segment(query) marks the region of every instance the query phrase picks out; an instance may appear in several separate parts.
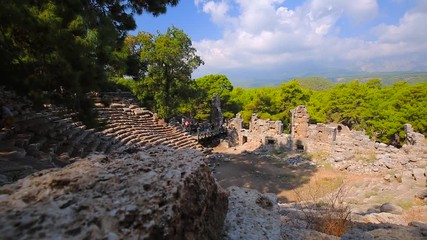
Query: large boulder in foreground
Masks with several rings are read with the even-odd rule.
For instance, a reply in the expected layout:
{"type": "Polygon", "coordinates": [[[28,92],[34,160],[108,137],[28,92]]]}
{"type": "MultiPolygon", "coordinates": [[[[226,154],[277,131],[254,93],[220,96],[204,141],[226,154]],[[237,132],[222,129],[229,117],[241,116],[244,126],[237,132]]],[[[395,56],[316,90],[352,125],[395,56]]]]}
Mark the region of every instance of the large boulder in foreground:
{"type": "Polygon", "coordinates": [[[228,187],[229,195],[229,209],[226,217],[224,239],[231,240],[237,239],[254,240],[261,240],[280,239],[280,221],[279,208],[277,202],[277,195],[270,193],[261,193],[255,190],[251,189],[236,187],[228,187]]]}
{"type": "Polygon", "coordinates": [[[227,210],[228,201],[226,192],[218,187],[201,153],[194,150],[186,150],[178,151],[162,147],[156,147],[144,152],[140,152],[120,158],[114,158],[101,155],[93,156],[89,159],[79,161],[62,169],[46,170],[0,188],[0,236],[4,239],[220,239],[227,210]]]}

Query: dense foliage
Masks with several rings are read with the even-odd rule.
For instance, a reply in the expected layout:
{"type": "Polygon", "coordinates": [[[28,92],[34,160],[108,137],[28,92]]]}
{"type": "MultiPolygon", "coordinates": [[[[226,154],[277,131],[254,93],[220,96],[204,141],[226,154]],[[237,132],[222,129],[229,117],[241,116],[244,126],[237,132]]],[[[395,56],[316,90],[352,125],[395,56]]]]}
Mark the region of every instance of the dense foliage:
{"type": "Polygon", "coordinates": [[[415,73],[399,73],[392,72],[388,73],[371,73],[361,74],[349,76],[345,76],[337,78],[336,81],[339,83],[348,83],[356,79],[357,79],[361,82],[366,82],[370,80],[371,79],[381,79],[382,84],[386,86],[390,86],[396,83],[401,82],[406,82],[412,84],[421,83],[426,82],[427,77],[427,73],[423,72],[415,73]]]}
{"type": "Polygon", "coordinates": [[[403,124],[408,123],[412,124],[415,130],[423,134],[427,134],[427,110],[425,107],[427,103],[427,83],[422,83],[411,85],[403,82],[385,87],[380,84],[380,80],[373,80],[363,83],[356,81],[346,84],[339,84],[330,91],[322,92],[315,92],[312,96],[308,106],[309,111],[314,121],[325,122],[337,122],[342,123],[354,129],[364,130],[376,140],[396,145],[401,145],[401,140],[404,136],[403,128],[403,124]]]}
{"type": "Polygon", "coordinates": [[[335,85],[335,83],[328,79],[320,77],[309,77],[305,78],[300,78],[294,79],[299,82],[300,86],[305,89],[316,90],[316,91],[323,90],[327,90],[332,89],[335,85]]]}
{"type": "Polygon", "coordinates": [[[150,0],[64,0],[58,1],[48,0],[44,1],[26,0],[4,0],[0,9],[0,68],[1,84],[28,95],[37,102],[44,102],[55,100],[69,103],[70,107],[81,106],[79,100],[83,93],[96,89],[121,65],[122,60],[118,54],[128,30],[133,30],[136,26],[132,14],[140,14],[144,11],[157,15],[165,12],[168,5],[176,5],[179,0],[164,0],[160,1],[150,0]]]}
{"type": "Polygon", "coordinates": [[[231,100],[235,106],[239,106],[237,107],[246,123],[249,121],[253,113],[257,113],[258,116],[264,119],[281,120],[285,126],[285,130],[289,130],[288,126],[290,122],[290,110],[299,105],[306,104],[312,91],[301,88],[298,81],[294,80],[289,82],[283,83],[278,87],[269,87],[249,89],[235,88],[231,94],[231,100]]]}
{"type": "Polygon", "coordinates": [[[305,89],[296,80],[283,84],[279,87],[274,87],[250,89],[235,88],[231,93],[231,100],[237,104],[244,120],[249,121],[252,113],[257,113],[261,118],[283,121],[286,131],[290,121],[290,110],[299,105],[303,104],[307,106],[311,119],[311,123],[321,122],[326,123],[341,123],[353,129],[360,130],[365,130],[367,134],[378,141],[399,146],[404,136],[403,127],[404,123],[410,123],[416,131],[427,135],[427,89],[427,83],[410,84],[402,82],[389,86],[382,86],[380,79],[372,79],[364,83],[353,81],[349,83],[335,85],[331,90],[313,91],[305,89]]]}
{"type": "Polygon", "coordinates": [[[212,101],[215,95],[219,96],[221,103],[221,107],[224,118],[230,118],[234,117],[235,111],[234,102],[230,100],[230,95],[233,89],[233,87],[229,79],[224,75],[208,75],[203,77],[196,79],[193,86],[197,94],[195,98],[190,101],[186,109],[184,108],[184,112],[187,108],[194,116],[194,118],[200,121],[205,121],[209,119],[211,111],[211,107],[212,101]]]}
{"type": "Polygon", "coordinates": [[[192,45],[191,39],[181,30],[174,27],[170,27],[165,34],[159,33],[155,35],[141,31],[137,36],[128,36],[125,41],[124,54],[131,64],[127,64],[127,68],[126,73],[132,76],[134,80],[121,80],[119,81],[129,86],[143,103],[158,113],[160,117],[169,118],[177,114],[180,107],[189,102],[197,96],[192,85],[191,73],[204,62],[196,54],[196,50],[192,45]]]}

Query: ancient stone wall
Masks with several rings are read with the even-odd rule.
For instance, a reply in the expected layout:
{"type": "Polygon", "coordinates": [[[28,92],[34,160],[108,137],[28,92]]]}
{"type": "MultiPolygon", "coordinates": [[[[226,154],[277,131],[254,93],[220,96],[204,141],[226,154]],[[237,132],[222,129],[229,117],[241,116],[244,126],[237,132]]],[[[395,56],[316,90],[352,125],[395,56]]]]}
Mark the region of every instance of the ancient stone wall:
{"type": "Polygon", "coordinates": [[[255,114],[252,115],[250,124],[249,125],[249,129],[243,129],[243,120],[240,114],[236,114],[236,118],[229,120],[228,127],[229,131],[230,141],[238,145],[241,145],[247,142],[254,142],[259,143],[262,145],[273,145],[277,147],[291,147],[290,135],[286,134],[283,134],[283,123],[280,121],[262,120],[255,114]]]}
{"type": "Polygon", "coordinates": [[[352,130],[341,124],[309,124],[310,117],[305,106],[299,106],[292,111],[291,131],[291,135],[282,134],[283,128],[283,124],[279,121],[262,120],[255,114],[252,116],[249,129],[242,128],[242,120],[240,114],[230,121],[228,125],[233,140],[235,144],[241,145],[247,142],[256,142],[262,145],[274,144],[274,145],[307,152],[314,155],[321,155],[335,167],[344,170],[359,172],[385,172],[390,169],[395,170],[402,170],[425,169],[427,166],[427,144],[424,135],[414,132],[411,124],[405,124],[404,128],[406,135],[405,145],[399,149],[393,146],[381,143],[377,143],[369,138],[364,131],[358,131],[352,130]]]}
{"type": "Polygon", "coordinates": [[[327,160],[332,162],[335,167],[352,171],[376,172],[391,169],[397,170],[423,168],[427,167],[427,146],[424,135],[414,132],[411,124],[405,124],[406,144],[400,149],[393,146],[381,143],[377,143],[369,138],[364,131],[359,131],[351,130],[347,127],[341,124],[308,124],[309,116],[305,106],[298,106],[292,113],[292,140],[294,145],[294,149],[303,149],[308,152],[314,154],[327,156],[327,160]]]}
{"type": "Polygon", "coordinates": [[[291,111],[292,116],[291,127],[291,138],[293,142],[293,145],[296,149],[303,150],[306,148],[306,141],[308,138],[309,120],[309,116],[305,106],[298,106],[298,107],[291,111]]]}
{"type": "Polygon", "coordinates": [[[227,127],[234,130],[239,131],[243,129],[243,118],[242,120],[241,114],[237,113],[235,118],[229,120],[227,124],[227,127]]]}
{"type": "Polygon", "coordinates": [[[211,122],[216,130],[221,127],[222,127],[223,123],[223,114],[222,114],[220,98],[218,94],[217,94],[213,97],[211,107],[211,122]]]}

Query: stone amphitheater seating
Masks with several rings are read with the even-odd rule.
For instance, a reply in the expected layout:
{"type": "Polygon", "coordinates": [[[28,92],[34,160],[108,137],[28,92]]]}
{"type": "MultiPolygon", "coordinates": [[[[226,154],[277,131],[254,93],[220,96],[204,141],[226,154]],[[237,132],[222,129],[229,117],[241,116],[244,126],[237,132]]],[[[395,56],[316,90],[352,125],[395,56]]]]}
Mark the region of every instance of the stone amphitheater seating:
{"type": "Polygon", "coordinates": [[[106,92],[93,96],[98,114],[98,120],[105,123],[105,129],[101,132],[104,136],[113,138],[116,140],[113,145],[113,148],[118,149],[123,146],[132,146],[141,147],[155,145],[165,145],[177,149],[193,148],[201,150],[203,149],[198,143],[196,138],[179,129],[166,124],[162,124],[155,118],[155,114],[148,110],[138,106],[138,102],[132,94],[127,92],[106,92]]]}
{"type": "Polygon", "coordinates": [[[88,129],[80,122],[73,120],[77,113],[71,113],[62,108],[49,106],[42,110],[37,112],[33,110],[31,101],[12,92],[0,88],[0,98],[11,107],[15,117],[14,126],[10,129],[0,129],[0,185],[12,182],[25,176],[44,169],[64,166],[90,154],[95,152],[106,153],[111,153],[115,151],[122,151],[130,147],[139,147],[147,149],[154,145],[165,145],[177,149],[191,148],[203,150],[194,137],[173,127],[164,124],[160,124],[154,118],[154,114],[146,109],[139,107],[136,98],[129,92],[115,93],[91,94],[97,105],[96,110],[98,114],[98,120],[104,124],[103,130],[88,129]],[[102,104],[107,102],[111,104],[102,104]]]}

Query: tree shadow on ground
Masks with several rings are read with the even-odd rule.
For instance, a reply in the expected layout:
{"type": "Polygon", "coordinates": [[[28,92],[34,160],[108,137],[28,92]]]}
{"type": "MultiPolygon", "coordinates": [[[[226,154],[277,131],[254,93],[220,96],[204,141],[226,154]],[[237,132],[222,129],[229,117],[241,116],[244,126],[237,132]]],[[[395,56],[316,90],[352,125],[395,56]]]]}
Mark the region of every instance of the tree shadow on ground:
{"type": "Polygon", "coordinates": [[[228,154],[220,153],[225,156],[220,160],[212,160],[210,165],[215,165],[214,175],[221,187],[226,188],[233,186],[255,189],[263,193],[269,192],[277,194],[280,202],[285,202],[288,200],[280,193],[298,188],[304,184],[309,182],[314,173],[319,169],[313,164],[302,164],[296,167],[285,163],[286,157],[279,157],[277,156],[295,153],[289,150],[272,150],[277,154],[273,155],[268,151],[263,151],[263,146],[251,152],[245,152],[238,154],[228,154]]]}

